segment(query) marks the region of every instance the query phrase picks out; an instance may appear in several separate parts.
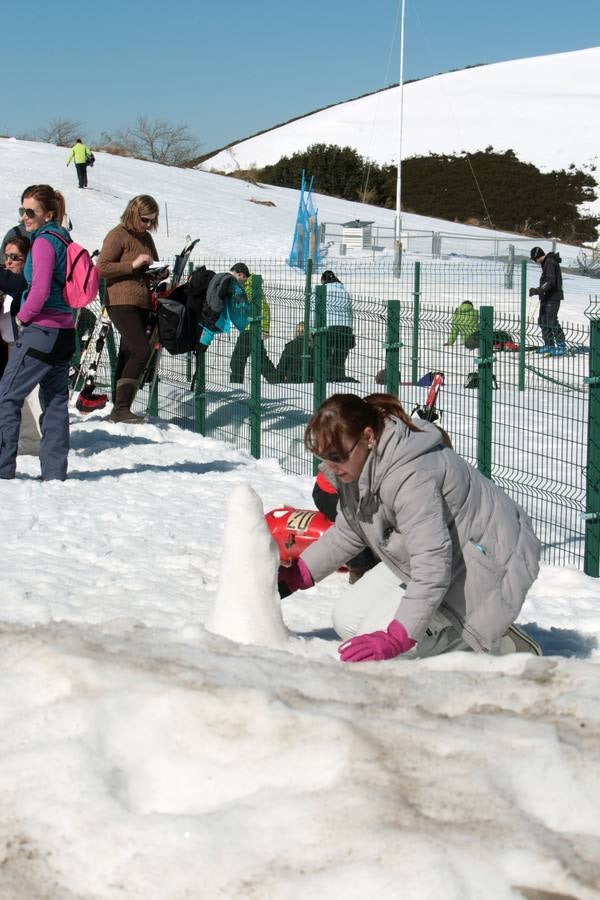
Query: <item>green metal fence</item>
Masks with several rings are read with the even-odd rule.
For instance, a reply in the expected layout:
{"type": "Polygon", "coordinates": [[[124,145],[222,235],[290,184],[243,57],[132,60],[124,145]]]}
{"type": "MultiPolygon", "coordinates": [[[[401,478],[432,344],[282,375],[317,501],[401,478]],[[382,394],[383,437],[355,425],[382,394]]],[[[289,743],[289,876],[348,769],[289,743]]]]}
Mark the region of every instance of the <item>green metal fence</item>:
{"type": "MultiPolygon", "coordinates": [[[[577,326],[562,322],[570,352],[565,357],[547,357],[535,352],[541,341],[537,319],[537,300],[528,300],[526,263],[507,276],[506,265],[429,262],[404,263],[398,278],[391,265],[350,263],[336,273],[352,296],[355,344],[348,357],[345,382],[328,383],[325,358],[326,287],[320,287],[319,275],[291,269],[283,261],[245,260],[251,271],[257,274],[251,329],[251,352],[242,384],[230,382],[230,361],[239,333],[217,336],[206,354],[161,357],[156,407],[159,416],[213,438],[228,441],[258,457],[276,457],[286,471],[309,475],[314,472],[314,462],[303,449],[303,430],[311,414],[327,395],[340,391],[397,393],[409,412],[426,397],[427,387],[419,383],[428,372],[443,371],[445,378],[439,401],[443,425],[450,434],[456,450],[512,495],[530,513],[544,547],[544,560],[556,564],[573,564],[597,576],[600,556],[600,309],[590,305],[588,324],[577,326]],[[469,298],[480,311],[480,346],[469,350],[460,339],[447,346],[455,306],[469,298]],[[261,356],[264,351],[276,366],[295,335],[301,362],[295,379],[272,384],[261,376],[261,356]],[[270,334],[261,342],[260,286],[271,308],[270,334]],[[496,340],[499,330],[507,333],[512,350],[496,340]],[[314,291],[314,322],[310,309],[314,291]]],[[[227,271],[235,259],[197,259],[215,271],[227,271]]],[[[138,394],[138,410],[148,407],[147,388],[138,394]]]]}

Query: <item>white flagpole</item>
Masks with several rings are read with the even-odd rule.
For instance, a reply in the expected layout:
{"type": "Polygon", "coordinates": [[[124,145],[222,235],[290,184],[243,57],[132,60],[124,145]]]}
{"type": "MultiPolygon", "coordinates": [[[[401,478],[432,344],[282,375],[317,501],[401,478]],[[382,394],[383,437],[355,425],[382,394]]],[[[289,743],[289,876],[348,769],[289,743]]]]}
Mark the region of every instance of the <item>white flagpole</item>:
{"type": "Polygon", "coordinates": [[[399,82],[400,94],[399,125],[398,161],[397,174],[396,207],[395,235],[398,247],[401,251],[401,231],[402,223],[401,200],[401,180],[402,158],[403,120],[404,76],[404,34],[405,12],[405,0],[401,0],[400,54],[400,78],[399,82]]]}

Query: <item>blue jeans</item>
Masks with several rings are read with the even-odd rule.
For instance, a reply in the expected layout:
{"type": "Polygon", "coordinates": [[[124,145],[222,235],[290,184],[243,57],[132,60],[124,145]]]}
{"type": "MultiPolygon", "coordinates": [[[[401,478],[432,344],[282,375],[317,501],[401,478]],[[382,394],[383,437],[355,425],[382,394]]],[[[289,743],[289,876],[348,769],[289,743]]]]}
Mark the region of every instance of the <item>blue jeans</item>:
{"type": "Polygon", "coordinates": [[[40,421],[41,434],[40,451],[41,475],[43,480],[66,479],[69,445],[68,380],[70,363],[75,347],[74,329],[60,329],[29,325],[22,328],[18,336],[0,383],[0,478],[9,479],[15,477],[21,411],[25,399],[34,387],[40,386],[40,400],[43,411],[40,421]]]}

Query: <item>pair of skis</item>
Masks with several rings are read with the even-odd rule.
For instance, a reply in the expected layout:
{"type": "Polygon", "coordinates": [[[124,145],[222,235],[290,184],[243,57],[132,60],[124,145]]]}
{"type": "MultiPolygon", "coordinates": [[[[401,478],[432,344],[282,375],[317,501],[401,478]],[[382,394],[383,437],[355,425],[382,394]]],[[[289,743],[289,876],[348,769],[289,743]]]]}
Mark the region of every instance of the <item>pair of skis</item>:
{"type": "Polygon", "coordinates": [[[444,373],[440,371],[432,373],[432,381],[427,394],[424,405],[417,404],[412,411],[411,415],[417,414],[423,421],[434,422],[441,416],[436,407],[439,391],[444,382],[444,373]]]}
{"type": "Polygon", "coordinates": [[[179,285],[185,275],[192,251],[200,239],[190,240],[188,235],[188,242],[182,251],[175,258],[171,280],[166,291],[156,293],[158,286],[156,284],[153,300],[155,320],[153,324],[149,338],[150,348],[150,353],[147,363],[139,380],[137,390],[146,383],[149,385],[147,415],[151,405],[158,379],[162,350],[159,339],[158,310],[157,306],[160,301],[160,297],[168,297],[179,285]]]}
{"type": "MultiPolygon", "coordinates": [[[[104,408],[108,400],[108,395],[104,393],[95,393],[98,371],[104,349],[112,329],[112,324],[108,314],[107,306],[103,306],[92,333],[81,356],[79,367],[74,379],[72,393],[79,391],[75,405],[80,412],[87,413],[104,408]]],[[[137,387],[151,380],[150,398],[155,387],[158,374],[159,354],[158,347],[158,324],[153,323],[149,338],[150,352],[148,361],[137,387]]],[[[170,283],[168,288],[169,292],[178,285],[184,274],[192,252],[199,239],[192,241],[188,241],[181,253],[176,256],[170,283]]],[[[149,274],[151,291],[156,291],[161,281],[167,273],[163,270],[149,274]]]]}

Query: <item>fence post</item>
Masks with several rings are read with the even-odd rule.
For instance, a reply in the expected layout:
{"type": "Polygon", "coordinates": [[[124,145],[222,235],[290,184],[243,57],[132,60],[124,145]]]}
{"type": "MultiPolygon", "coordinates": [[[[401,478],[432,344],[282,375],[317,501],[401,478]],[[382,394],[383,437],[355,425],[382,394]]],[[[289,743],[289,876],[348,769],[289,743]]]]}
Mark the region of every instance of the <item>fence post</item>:
{"type": "Polygon", "coordinates": [[[196,368],[194,378],[194,432],[206,435],[206,351],[197,350],[195,354],[196,358],[196,368]]]}
{"type": "Polygon", "coordinates": [[[413,329],[411,359],[412,369],[411,379],[414,386],[417,382],[419,377],[418,371],[419,361],[419,340],[420,306],[421,274],[420,266],[420,262],[416,261],[414,267],[413,307],[413,329]]]}
{"type": "Polygon", "coordinates": [[[507,251],[507,262],[505,271],[504,284],[505,289],[512,290],[514,285],[515,248],[514,244],[509,244],[507,251]]]}
{"type": "Polygon", "coordinates": [[[306,264],[304,299],[304,327],[302,347],[302,366],[301,375],[303,383],[309,383],[311,375],[311,367],[310,363],[311,359],[310,340],[310,308],[312,289],[313,260],[309,258],[306,264]]]}
{"type": "Polygon", "coordinates": [[[492,461],[492,421],[493,361],[493,306],[481,306],[480,311],[480,335],[478,369],[478,420],[477,443],[477,466],[480,472],[487,477],[491,479],[492,461]]]}
{"type": "Polygon", "coordinates": [[[251,368],[250,391],[250,454],[257,459],[261,456],[261,351],[262,304],[262,276],[254,274],[252,278],[252,289],[250,327],[250,362],[251,368]]]}
{"type": "MultiPolygon", "coordinates": [[[[315,288],[315,318],[313,330],[314,338],[314,374],[313,397],[313,408],[315,412],[325,400],[327,387],[327,328],[326,285],[321,285],[315,288]]],[[[313,475],[317,472],[319,461],[314,457],[313,462],[313,475]]]]}
{"type": "MultiPolygon", "coordinates": [[[[108,330],[106,340],[106,344],[109,361],[111,394],[114,401],[116,391],[116,377],[117,354],[114,335],[114,328],[111,326],[108,330]]],[[[106,284],[103,279],[100,284],[99,295],[101,304],[104,309],[105,302],[106,284]]]]}
{"type": "Polygon", "coordinates": [[[520,310],[519,352],[518,379],[518,387],[519,391],[525,390],[525,364],[526,342],[527,291],[527,264],[526,260],[522,260],[520,270],[521,289],[520,310]]]}
{"type": "Polygon", "coordinates": [[[584,380],[589,386],[587,454],[587,470],[585,529],[584,573],[593,577],[599,577],[600,559],[600,318],[590,319],[590,340],[589,377],[584,380]]]}
{"type": "Polygon", "coordinates": [[[385,381],[387,394],[388,393],[398,396],[399,386],[399,354],[400,342],[399,337],[400,315],[400,302],[397,300],[390,300],[387,304],[387,339],[385,344],[386,362],[386,376],[385,381]]]}
{"type": "Polygon", "coordinates": [[[159,387],[160,379],[158,373],[160,366],[160,359],[162,354],[160,348],[154,350],[154,362],[148,371],[148,378],[150,378],[149,390],[151,391],[148,400],[147,412],[149,416],[157,417],[159,413],[159,387]],[[156,370],[156,377],[153,376],[156,370]]]}

